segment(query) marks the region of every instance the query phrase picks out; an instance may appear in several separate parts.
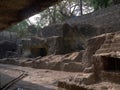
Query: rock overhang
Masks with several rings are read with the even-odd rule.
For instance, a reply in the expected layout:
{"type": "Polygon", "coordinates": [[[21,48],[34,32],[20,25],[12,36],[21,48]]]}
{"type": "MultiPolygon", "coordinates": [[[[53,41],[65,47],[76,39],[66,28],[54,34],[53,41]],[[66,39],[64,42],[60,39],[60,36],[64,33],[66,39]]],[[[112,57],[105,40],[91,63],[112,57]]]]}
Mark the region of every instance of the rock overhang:
{"type": "Polygon", "coordinates": [[[1,0],[0,3],[0,30],[3,30],[11,26],[12,25],[13,25],[27,18],[40,12],[44,10],[48,7],[56,3],[62,1],[60,0],[1,0]]]}

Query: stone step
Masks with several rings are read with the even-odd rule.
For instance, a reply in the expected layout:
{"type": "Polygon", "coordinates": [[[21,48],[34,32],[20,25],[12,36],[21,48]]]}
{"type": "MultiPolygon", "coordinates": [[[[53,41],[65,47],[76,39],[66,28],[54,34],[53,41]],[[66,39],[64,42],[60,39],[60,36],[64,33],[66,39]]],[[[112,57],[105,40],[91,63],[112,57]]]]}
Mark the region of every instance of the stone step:
{"type": "Polygon", "coordinates": [[[107,48],[109,49],[101,49],[96,52],[96,54],[104,53],[108,53],[111,52],[111,49],[107,48]]]}
{"type": "Polygon", "coordinates": [[[101,46],[102,49],[107,48],[120,47],[120,43],[118,42],[114,42],[116,43],[108,44],[106,43],[101,46]]]}
{"type": "Polygon", "coordinates": [[[95,89],[91,89],[85,86],[81,86],[73,83],[60,82],[58,84],[59,89],[60,88],[62,88],[66,90],[93,90],[95,89]]]}
{"type": "Polygon", "coordinates": [[[112,47],[116,47],[114,48],[120,47],[120,43],[114,43],[110,46],[112,47]]]}
{"type": "Polygon", "coordinates": [[[44,57],[40,57],[29,59],[31,58],[21,59],[17,59],[19,58],[12,59],[12,57],[9,61],[9,58],[7,58],[4,60],[0,60],[0,63],[9,64],[13,64],[18,65],[31,67],[41,69],[48,69],[62,71],[74,72],[78,72],[83,71],[83,66],[81,62],[82,62],[82,58],[83,52],[73,52],[75,53],[70,53],[63,55],[49,55],[44,57]]]}
{"type": "Polygon", "coordinates": [[[95,78],[93,74],[87,74],[83,73],[83,75],[75,75],[77,76],[67,78],[63,80],[59,80],[58,83],[58,87],[63,88],[67,90],[95,90],[87,86],[88,85],[92,84],[96,82],[95,79],[95,78]]]}
{"type": "Polygon", "coordinates": [[[112,40],[110,39],[108,40],[107,40],[103,43],[107,43],[108,44],[112,43],[112,40]]]}
{"type": "Polygon", "coordinates": [[[106,40],[111,39],[114,37],[114,32],[113,34],[109,34],[106,39],[106,40]]]}
{"type": "Polygon", "coordinates": [[[96,54],[104,53],[108,53],[113,52],[120,51],[120,47],[110,47],[112,48],[108,48],[102,49],[102,48],[97,51],[96,54]]]}
{"type": "Polygon", "coordinates": [[[112,46],[109,44],[104,44],[100,47],[103,49],[104,48],[108,48],[112,46]]]}
{"type": "Polygon", "coordinates": [[[43,61],[41,62],[27,62],[23,64],[22,65],[22,66],[26,66],[40,69],[48,69],[60,71],[74,72],[79,72],[83,71],[83,67],[82,63],[78,62],[66,62],[68,63],[62,62],[47,62],[43,61]]]}
{"type": "Polygon", "coordinates": [[[119,38],[115,38],[113,42],[118,43],[120,43],[120,36],[119,38]]]}

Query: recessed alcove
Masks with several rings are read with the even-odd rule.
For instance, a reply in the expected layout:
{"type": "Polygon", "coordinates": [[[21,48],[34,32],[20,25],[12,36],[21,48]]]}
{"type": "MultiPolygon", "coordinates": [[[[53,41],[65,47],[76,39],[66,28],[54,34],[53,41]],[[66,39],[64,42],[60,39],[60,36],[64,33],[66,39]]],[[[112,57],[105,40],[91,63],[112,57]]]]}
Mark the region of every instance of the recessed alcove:
{"type": "Polygon", "coordinates": [[[35,57],[42,56],[43,57],[47,55],[47,49],[45,48],[32,48],[31,51],[32,56],[35,57]]]}
{"type": "Polygon", "coordinates": [[[111,57],[105,56],[102,57],[103,70],[107,72],[120,72],[120,58],[111,57]]]}

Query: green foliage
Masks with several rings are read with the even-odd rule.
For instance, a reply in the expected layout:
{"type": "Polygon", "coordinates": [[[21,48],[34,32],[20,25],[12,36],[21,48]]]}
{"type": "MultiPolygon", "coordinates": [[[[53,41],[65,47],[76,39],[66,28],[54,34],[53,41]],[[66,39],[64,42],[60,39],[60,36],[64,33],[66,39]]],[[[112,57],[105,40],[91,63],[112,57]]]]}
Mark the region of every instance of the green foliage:
{"type": "Polygon", "coordinates": [[[84,0],[85,2],[94,7],[94,10],[99,10],[97,9],[105,8],[109,6],[113,3],[113,0],[84,0]]]}
{"type": "Polygon", "coordinates": [[[96,11],[97,10],[103,8],[105,8],[109,6],[109,1],[111,0],[92,0],[92,3],[96,11]]]}
{"type": "MultiPolygon", "coordinates": [[[[60,23],[70,18],[75,18],[73,17],[79,16],[81,15],[81,11],[80,7],[81,9],[80,4],[81,6],[80,1],[81,0],[63,0],[63,1],[53,6],[52,6],[40,13],[39,13],[37,17],[35,17],[36,25],[36,27],[38,27],[42,28],[49,25],[56,23],[60,23]]],[[[88,12],[94,11],[92,10],[94,9],[89,6],[84,2],[82,3],[84,7],[83,10],[84,15],[86,13],[90,13],[88,12]]]]}
{"type": "Polygon", "coordinates": [[[16,24],[18,25],[15,25],[8,29],[8,31],[17,33],[18,38],[24,37],[24,36],[28,34],[27,28],[29,24],[28,24],[26,20],[22,21],[23,22],[16,24]]]}

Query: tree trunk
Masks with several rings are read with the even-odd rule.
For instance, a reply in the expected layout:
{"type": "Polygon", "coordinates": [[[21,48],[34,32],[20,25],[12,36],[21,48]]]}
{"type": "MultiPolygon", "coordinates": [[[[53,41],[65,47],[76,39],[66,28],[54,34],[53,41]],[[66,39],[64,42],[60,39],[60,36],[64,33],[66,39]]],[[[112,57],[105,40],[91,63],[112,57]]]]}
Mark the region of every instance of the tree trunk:
{"type": "Polygon", "coordinates": [[[82,4],[82,0],[80,0],[80,7],[81,17],[83,14],[82,4]]]}

